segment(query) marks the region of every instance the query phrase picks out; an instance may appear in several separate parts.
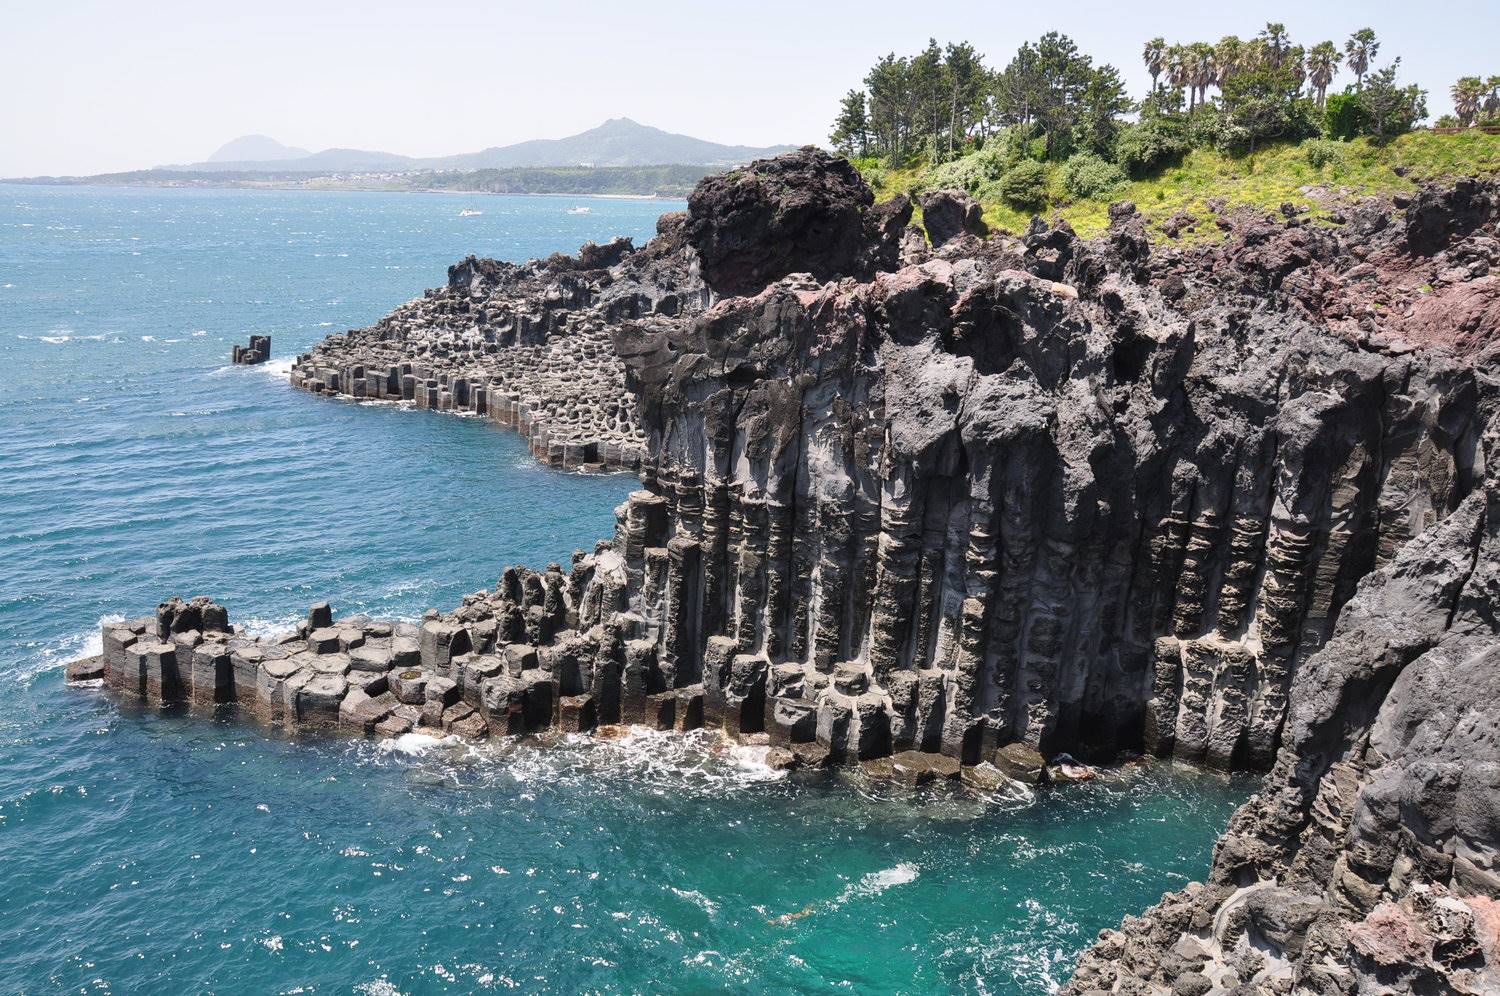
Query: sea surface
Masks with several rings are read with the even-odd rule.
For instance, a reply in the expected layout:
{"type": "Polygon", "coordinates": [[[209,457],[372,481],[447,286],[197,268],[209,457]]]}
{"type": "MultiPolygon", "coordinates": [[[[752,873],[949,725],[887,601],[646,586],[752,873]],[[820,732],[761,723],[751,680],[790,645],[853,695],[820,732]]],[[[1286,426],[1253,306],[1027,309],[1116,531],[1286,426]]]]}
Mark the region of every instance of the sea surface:
{"type": "Polygon", "coordinates": [[[417,737],[390,744],[284,740],[238,724],[122,708],[97,691],[64,686],[63,662],[97,650],[100,619],[143,614],[168,595],[211,594],[257,631],[283,628],[325,597],[339,611],[411,618],[493,583],[507,563],[543,566],[607,535],[632,479],[570,475],[535,466],[519,437],[476,419],[314,398],[287,385],[288,359],[328,333],[368,322],[445,278],[445,267],[471,252],[519,261],[623,233],[643,241],[673,202],[332,192],[166,190],[0,185],[0,878],[0,993],[912,992],[1049,993],[1096,932],[1206,872],[1213,838],[1250,785],[1164,767],[1122,769],[1083,786],[982,798],[934,788],[911,794],[842,774],[787,778],[703,738],[640,733],[620,743],[573,742],[549,751],[499,744],[476,750],[417,737]],[[230,344],[270,332],[276,361],[260,369],[227,366],[230,344]]]}

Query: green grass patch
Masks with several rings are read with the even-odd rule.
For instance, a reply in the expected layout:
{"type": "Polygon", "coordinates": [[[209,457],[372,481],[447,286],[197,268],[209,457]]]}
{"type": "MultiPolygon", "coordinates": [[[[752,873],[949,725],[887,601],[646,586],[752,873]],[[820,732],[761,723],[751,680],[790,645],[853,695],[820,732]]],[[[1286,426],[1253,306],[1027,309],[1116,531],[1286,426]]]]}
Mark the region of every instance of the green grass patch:
{"type": "MultiPolygon", "coordinates": [[[[1178,163],[1147,179],[1128,182],[1101,199],[1072,199],[1062,185],[1061,164],[1048,164],[1048,205],[1040,213],[1045,219],[1063,218],[1084,237],[1095,237],[1107,228],[1109,202],[1132,200],[1154,231],[1179,210],[1198,217],[1197,232],[1184,234],[1185,241],[1222,238],[1205,203],[1212,198],[1222,198],[1230,210],[1244,206],[1271,212],[1287,201],[1308,209],[1308,216],[1322,221],[1339,198],[1410,192],[1421,182],[1438,181],[1465,175],[1488,176],[1500,174],[1500,136],[1473,132],[1445,135],[1421,131],[1405,135],[1383,146],[1363,137],[1347,143],[1312,142],[1267,145],[1250,154],[1232,155],[1206,148],[1194,149],[1178,163]]],[[[930,166],[918,164],[896,169],[874,166],[864,171],[880,201],[902,192],[914,195],[930,188],[930,166]]],[[[1015,233],[1022,232],[1035,212],[1014,208],[982,187],[978,192],[988,225],[1015,233]]]]}

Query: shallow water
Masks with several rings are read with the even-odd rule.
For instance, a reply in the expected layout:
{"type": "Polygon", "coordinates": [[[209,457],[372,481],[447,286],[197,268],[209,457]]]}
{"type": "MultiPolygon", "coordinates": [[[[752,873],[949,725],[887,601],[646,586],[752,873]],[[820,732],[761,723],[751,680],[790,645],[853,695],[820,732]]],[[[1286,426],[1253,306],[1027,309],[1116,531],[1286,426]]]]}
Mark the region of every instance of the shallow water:
{"type": "Polygon", "coordinates": [[[749,752],[721,752],[704,739],[640,735],[622,744],[575,743],[551,750],[281,741],[230,723],[121,709],[96,692],[63,687],[60,664],[88,649],[102,615],[144,612],[169,593],[216,595],[238,620],[270,629],[326,597],[341,611],[412,617],[491,583],[506,563],[544,564],[608,534],[630,478],[566,475],[534,466],[518,437],[477,420],[315,399],[287,386],[282,365],[228,368],[229,344],[269,330],[276,357],[290,357],[332,330],[367,322],[442,279],[444,268],[470,251],[521,260],[623,232],[644,240],[665,204],[593,199],[588,215],[567,214],[575,199],[239,191],[166,191],[0,186],[0,671],[10,686],[0,716],[0,990],[152,992],[782,991],[1047,992],[1095,932],[1205,871],[1213,837],[1248,787],[1182,771],[1142,770],[1067,791],[984,799],[935,790],[912,795],[841,776],[778,779],[749,752]]]}

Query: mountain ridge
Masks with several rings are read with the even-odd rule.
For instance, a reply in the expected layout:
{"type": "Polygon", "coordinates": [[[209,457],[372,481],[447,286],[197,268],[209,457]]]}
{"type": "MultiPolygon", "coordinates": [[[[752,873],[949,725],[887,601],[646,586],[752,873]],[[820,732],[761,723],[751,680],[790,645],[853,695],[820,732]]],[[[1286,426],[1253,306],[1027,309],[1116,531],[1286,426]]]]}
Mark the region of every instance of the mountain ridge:
{"type": "Polygon", "coordinates": [[[789,145],[762,147],[722,144],[645,125],[626,117],[612,118],[593,128],[558,139],[534,139],[474,152],[435,157],[412,157],[375,150],[331,148],[309,153],[262,135],[243,136],[226,144],[203,162],[162,166],[156,169],[195,172],[249,172],[267,170],[316,173],[330,171],[359,172],[421,170],[466,170],[572,166],[733,165],[780,154],[793,148],[789,145]],[[255,158],[226,158],[245,149],[271,151],[272,158],[257,153],[255,158]],[[298,156],[280,155],[281,151],[302,154],[298,156]]]}

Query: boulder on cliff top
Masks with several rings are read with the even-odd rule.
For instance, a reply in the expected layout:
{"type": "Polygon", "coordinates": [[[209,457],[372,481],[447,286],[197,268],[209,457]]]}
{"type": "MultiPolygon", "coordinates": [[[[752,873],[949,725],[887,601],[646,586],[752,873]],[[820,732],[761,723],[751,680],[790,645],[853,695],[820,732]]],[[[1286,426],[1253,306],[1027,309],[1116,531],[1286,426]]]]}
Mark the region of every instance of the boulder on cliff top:
{"type": "Polygon", "coordinates": [[[895,268],[900,236],[910,214],[910,202],[905,197],[873,209],[873,194],[850,162],[810,146],[806,148],[701,180],[689,198],[688,240],[700,256],[702,277],[720,295],[752,295],[787,274],[806,272],[823,281],[895,268]]]}

